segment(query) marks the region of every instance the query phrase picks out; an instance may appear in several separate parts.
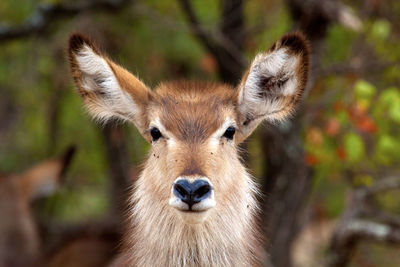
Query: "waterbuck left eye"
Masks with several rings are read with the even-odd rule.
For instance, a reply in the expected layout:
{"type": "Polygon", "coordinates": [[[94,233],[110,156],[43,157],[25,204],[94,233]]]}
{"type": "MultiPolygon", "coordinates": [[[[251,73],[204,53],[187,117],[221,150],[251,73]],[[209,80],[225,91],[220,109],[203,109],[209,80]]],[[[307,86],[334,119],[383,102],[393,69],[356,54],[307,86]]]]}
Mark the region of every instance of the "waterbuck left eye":
{"type": "Polygon", "coordinates": [[[161,133],[158,128],[154,127],[152,129],[151,127],[150,133],[152,137],[153,142],[154,141],[156,141],[160,138],[163,137],[161,133]]]}
{"type": "Polygon", "coordinates": [[[236,130],[235,129],[235,128],[231,126],[229,127],[228,127],[223,135],[223,137],[227,138],[228,139],[232,140],[236,130]]]}

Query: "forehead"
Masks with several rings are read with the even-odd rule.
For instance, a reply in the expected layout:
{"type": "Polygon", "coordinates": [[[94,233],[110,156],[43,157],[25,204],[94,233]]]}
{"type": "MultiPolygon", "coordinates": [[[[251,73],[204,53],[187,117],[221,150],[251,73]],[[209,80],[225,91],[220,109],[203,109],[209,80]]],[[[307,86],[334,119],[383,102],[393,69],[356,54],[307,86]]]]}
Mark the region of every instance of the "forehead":
{"type": "Polygon", "coordinates": [[[214,132],[221,127],[228,116],[233,117],[237,96],[236,90],[232,87],[225,85],[202,82],[192,82],[180,81],[182,82],[165,83],[161,84],[156,90],[155,103],[155,108],[161,124],[178,138],[187,141],[201,141],[208,137],[214,132]]]}

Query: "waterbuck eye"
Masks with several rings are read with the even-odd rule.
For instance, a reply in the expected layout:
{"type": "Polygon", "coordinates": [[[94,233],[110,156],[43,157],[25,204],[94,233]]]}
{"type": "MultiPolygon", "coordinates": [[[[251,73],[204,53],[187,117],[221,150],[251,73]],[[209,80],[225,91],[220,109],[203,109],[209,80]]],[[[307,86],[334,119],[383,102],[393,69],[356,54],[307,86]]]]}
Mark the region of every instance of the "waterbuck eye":
{"type": "Polygon", "coordinates": [[[159,129],[155,127],[152,127],[150,131],[152,138],[153,141],[157,141],[158,139],[162,137],[162,135],[159,129]]]}
{"type": "Polygon", "coordinates": [[[227,138],[228,139],[232,140],[235,133],[235,128],[231,126],[229,127],[228,127],[223,135],[223,137],[227,138]]]}

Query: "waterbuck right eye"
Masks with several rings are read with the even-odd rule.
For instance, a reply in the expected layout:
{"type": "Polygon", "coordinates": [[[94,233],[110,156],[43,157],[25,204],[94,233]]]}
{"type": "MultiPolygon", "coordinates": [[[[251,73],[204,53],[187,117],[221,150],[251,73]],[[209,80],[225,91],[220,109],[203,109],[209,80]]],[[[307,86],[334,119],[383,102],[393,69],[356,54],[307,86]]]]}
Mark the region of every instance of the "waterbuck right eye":
{"type": "Polygon", "coordinates": [[[155,127],[153,127],[150,131],[152,137],[152,141],[157,141],[159,138],[163,137],[159,129],[155,127]]]}
{"type": "Polygon", "coordinates": [[[228,127],[223,135],[223,137],[227,138],[228,139],[232,140],[235,133],[235,128],[231,126],[229,127],[228,127]]]}

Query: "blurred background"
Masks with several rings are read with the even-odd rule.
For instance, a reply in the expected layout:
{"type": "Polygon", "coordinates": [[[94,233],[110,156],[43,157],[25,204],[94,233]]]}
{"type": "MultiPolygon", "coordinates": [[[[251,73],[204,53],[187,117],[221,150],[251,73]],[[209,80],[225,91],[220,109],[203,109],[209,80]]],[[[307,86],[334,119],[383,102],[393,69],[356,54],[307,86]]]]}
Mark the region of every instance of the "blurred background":
{"type": "Polygon", "coordinates": [[[247,165],[260,184],[265,197],[261,201],[263,210],[262,223],[267,242],[266,247],[274,266],[400,266],[400,90],[400,0],[192,0],[81,0],[1,0],[0,5],[0,174],[0,241],[0,266],[30,266],[26,262],[40,262],[52,266],[78,266],[73,259],[90,253],[95,260],[79,266],[100,266],[106,264],[119,247],[124,215],[124,199],[129,188],[136,178],[149,147],[133,126],[110,123],[103,126],[95,125],[84,110],[70,78],[66,57],[68,34],[78,31],[90,36],[110,57],[137,75],[152,88],[161,81],[180,78],[214,80],[236,85],[255,53],[268,49],[282,35],[291,31],[302,31],[309,39],[312,49],[312,67],[306,96],[297,113],[289,122],[274,125],[265,123],[244,145],[247,150],[244,156],[247,165]],[[27,181],[32,191],[19,189],[14,180],[27,181]]]}

